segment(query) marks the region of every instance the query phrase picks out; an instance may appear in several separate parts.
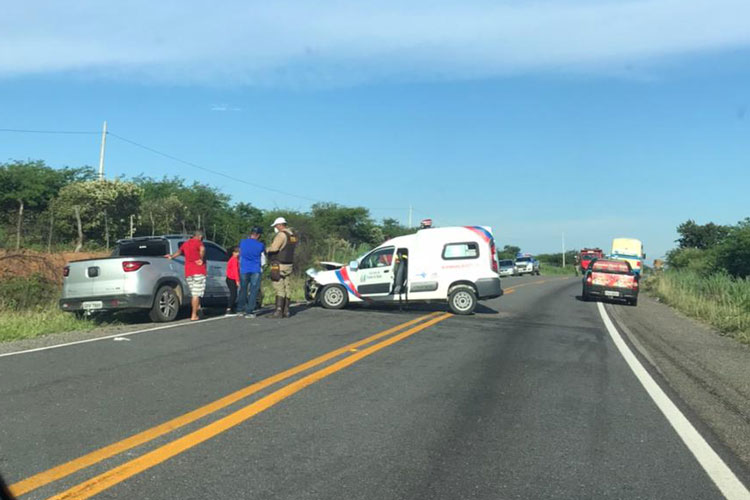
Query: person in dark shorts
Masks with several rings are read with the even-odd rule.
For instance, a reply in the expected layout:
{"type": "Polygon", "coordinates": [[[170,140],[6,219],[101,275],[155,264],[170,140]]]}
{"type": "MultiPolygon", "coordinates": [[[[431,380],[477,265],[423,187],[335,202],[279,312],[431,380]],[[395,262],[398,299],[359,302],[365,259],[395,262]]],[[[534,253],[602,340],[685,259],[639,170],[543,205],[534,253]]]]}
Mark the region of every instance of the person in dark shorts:
{"type": "Polygon", "coordinates": [[[230,251],[231,257],[227,263],[226,276],[226,283],[230,293],[227,306],[226,314],[236,314],[237,296],[238,286],[240,285],[239,262],[239,247],[233,247],[230,251]]]}

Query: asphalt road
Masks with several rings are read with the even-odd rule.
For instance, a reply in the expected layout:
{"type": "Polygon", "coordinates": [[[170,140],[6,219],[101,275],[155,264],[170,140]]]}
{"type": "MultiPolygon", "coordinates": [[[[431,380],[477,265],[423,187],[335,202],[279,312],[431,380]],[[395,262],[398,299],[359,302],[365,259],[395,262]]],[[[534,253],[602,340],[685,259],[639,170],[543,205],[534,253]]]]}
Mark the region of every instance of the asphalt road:
{"type": "Polygon", "coordinates": [[[22,498],[269,499],[657,498],[661,499],[718,498],[724,497],[645,390],[609,336],[596,304],[579,301],[580,283],[574,278],[528,277],[503,280],[507,295],[485,303],[470,317],[447,316],[441,306],[406,310],[360,308],[343,310],[299,309],[290,320],[225,318],[139,334],[0,358],[0,472],[22,498]]]}

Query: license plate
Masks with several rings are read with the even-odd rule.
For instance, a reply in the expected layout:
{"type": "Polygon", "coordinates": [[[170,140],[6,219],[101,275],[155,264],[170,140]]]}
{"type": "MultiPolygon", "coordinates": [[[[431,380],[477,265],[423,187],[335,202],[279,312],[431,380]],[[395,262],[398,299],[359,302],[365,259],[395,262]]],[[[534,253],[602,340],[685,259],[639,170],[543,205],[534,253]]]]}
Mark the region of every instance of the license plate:
{"type": "Polygon", "coordinates": [[[103,302],[101,301],[88,301],[82,303],[82,308],[87,311],[101,309],[103,308],[103,302]]]}
{"type": "Polygon", "coordinates": [[[620,296],[620,292],[616,291],[606,291],[604,292],[605,296],[615,297],[619,297],[620,296]]]}

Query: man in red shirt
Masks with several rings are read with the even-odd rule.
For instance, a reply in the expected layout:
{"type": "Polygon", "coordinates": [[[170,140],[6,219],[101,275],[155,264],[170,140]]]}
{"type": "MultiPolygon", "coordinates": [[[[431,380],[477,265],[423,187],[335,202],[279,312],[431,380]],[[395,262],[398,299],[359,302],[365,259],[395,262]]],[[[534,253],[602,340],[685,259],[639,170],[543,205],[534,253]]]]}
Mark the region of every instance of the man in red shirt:
{"type": "Polygon", "coordinates": [[[200,306],[200,299],[205,294],[206,280],[206,264],[204,259],[205,253],[205,248],[202,242],[204,236],[202,230],[196,230],[192,238],[187,241],[174,253],[164,257],[172,259],[184,254],[185,265],[184,266],[185,276],[191,295],[191,304],[192,308],[191,321],[195,321],[199,319],[198,313],[200,306]]]}

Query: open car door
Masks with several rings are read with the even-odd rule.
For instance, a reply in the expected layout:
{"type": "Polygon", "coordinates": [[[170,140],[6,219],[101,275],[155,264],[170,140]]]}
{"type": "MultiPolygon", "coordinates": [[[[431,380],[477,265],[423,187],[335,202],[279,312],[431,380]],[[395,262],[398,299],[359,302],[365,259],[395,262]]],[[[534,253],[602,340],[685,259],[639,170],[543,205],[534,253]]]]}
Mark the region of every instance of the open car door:
{"type": "Polygon", "coordinates": [[[394,276],[394,259],[395,247],[391,246],[377,249],[366,256],[362,259],[356,272],[350,274],[355,275],[354,283],[360,296],[375,299],[389,296],[392,292],[394,276]]]}

